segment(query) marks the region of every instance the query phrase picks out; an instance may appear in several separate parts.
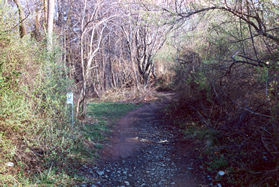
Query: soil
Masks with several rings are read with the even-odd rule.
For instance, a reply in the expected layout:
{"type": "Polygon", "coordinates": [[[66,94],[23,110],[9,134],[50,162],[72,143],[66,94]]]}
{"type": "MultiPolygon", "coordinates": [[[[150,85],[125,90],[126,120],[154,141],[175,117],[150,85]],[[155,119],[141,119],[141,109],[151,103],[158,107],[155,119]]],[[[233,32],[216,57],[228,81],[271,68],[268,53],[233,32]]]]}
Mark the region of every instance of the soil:
{"type": "Polygon", "coordinates": [[[162,117],[162,112],[170,100],[164,99],[150,104],[146,104],[139,108],[129,113],[118,121],[114,126],[113,133],[108,142],[101,151],[100,158],[95,166],[84,166],[83,171],[88,177],[92,177],[92,183],[80,185],[83,186],[114,186],[112,187],[137,186],[141,187],[148,186],[181,186],[185,187],[206,186],[210,183],[206,176],[202,176],[200,162],[194,144],[191,140],[185,139],[179,128],[173,126],[162,117]]]}

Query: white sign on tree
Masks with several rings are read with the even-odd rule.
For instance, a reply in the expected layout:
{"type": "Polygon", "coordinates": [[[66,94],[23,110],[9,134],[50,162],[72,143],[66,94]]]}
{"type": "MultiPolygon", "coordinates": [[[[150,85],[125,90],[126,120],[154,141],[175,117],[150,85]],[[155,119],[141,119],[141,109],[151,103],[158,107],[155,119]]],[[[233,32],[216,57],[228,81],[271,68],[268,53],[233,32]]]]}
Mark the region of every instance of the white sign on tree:
{"type": "Polygon", "coordinates": [[[66,103],[71,105],[72,107],[72,125],[74,125],[74,116],[73,103],[74,105],[73,100],[73,94],[74,93],[71,92],[67,93],[66,98],[67,96],[67,100],[66,103]]]}
{"type": "Polygon", "coordinates": [[[67,104],[72,104],[73,106],[73,93],[71,92],[69,93],[67,93],[67,104]]]}

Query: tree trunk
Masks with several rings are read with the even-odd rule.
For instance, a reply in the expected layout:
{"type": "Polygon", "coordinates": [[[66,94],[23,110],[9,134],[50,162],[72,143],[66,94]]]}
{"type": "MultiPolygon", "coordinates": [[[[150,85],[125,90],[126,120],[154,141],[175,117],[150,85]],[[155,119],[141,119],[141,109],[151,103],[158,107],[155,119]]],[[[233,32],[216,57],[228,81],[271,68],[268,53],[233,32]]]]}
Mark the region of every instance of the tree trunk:
{"type": "Polygon", "coordinates": [[[78,99],[76,109],[76,114],[78,119],[84,119],[86,110],[86,86],[87,88],[86,83],[86,82],[84,79],[83,83],[79,98],[78,99]]]}
{"type": "MultiPolygon", "coordinates": [[[[7,0],[4,0],[3,3],[3,6],[4,8],[7,4],[7,0]]],[[[2,1],[0,1],[1,2],[2,4],[2,1]]]]}
{"type": "Polygon", "coordinates": [[[39,8],[37,8],[36,11],[35,22],[33,34],[34,34],[34,39],[35,37],[36,41],[41,41],[42,39],[40,29],[40,18],[39,13],[40,15],[39,10],[39,8]]]}
{"type": "Polygon", "coordinates": [[[52,50],[53,46],[53,28],[54,14],[55,0],[48,0],[48,12],[47,33],[47,50],[50,51],[52,50]]]}
{"type": "Polygon", "coordinates": [[[23,10],[19,0],[14,0],[15,3],[18,9],[19,15],[19,30],[20,36],[21,38],[25,36],[26,35],[26,31],[25,20],[26,19],[25,15],[24,10],[23,10]]]}
{"type": "Polygon", "coordinates": [[[48,13],[48,9],[47,5],[48,7],[47,0],[42,0],[43,2],[43,8],[44,16],[43,21],[44,19],[43,24],[44,29],[46,29],[47,21],[48,13]]]}

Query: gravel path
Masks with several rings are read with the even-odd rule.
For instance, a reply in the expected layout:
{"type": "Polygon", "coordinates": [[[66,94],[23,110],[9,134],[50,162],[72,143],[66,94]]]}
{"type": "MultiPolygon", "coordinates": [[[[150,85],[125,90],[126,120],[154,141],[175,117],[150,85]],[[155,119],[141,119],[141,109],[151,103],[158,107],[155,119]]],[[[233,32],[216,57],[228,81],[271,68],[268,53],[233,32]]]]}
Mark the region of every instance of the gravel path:
{"type": "Polygon", "coordinates": [[[114,132],[109,142],[102,151],[101,155],[101,159],[97,161],[98,165],[86,168],[87,172],[94,178],[94,182],[81,186],[111,186],[115,187],[134,186],[151,186],[179,186],[188,187],[202,186],[207,183],[204,177],[199,176],[198,171],[199,168],[197,159],[195,157],[195,152],[191,142],[183,139],[178,129],[169,125],[161,119],[159,112],[166,104],[162,102],[153,103],[145,105],[136,110],[131,112],[121,119],[115,126],[114,132]]]}

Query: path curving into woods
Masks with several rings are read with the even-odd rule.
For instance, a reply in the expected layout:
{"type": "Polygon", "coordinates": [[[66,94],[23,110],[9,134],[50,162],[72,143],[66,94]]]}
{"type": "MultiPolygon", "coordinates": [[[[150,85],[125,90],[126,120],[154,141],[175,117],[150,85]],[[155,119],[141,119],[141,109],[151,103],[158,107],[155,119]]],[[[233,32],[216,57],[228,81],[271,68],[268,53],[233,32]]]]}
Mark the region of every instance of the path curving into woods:
{"type": "Polygon", "coordinates": [[[107,145],[105,145],[100,154],[100,160],[97,161],[98,165],[90,167],[84,169],[88,175],[94,178],[94,182],[87,184],[81,186],[114,186],[112,187],[121,186],[149,186],[174,186],[193,187],[208,184],[205,178],[199,174],[199,163],[195,153],[193,143],[189,140],[184,139],[181,132],[177,128],[170,125],[162,119],[161,112],[166,106],[170,99],[147,104],[129,113],[118,121],[115,125],[112,135],[107,145]]]}

